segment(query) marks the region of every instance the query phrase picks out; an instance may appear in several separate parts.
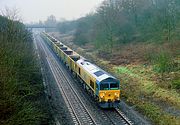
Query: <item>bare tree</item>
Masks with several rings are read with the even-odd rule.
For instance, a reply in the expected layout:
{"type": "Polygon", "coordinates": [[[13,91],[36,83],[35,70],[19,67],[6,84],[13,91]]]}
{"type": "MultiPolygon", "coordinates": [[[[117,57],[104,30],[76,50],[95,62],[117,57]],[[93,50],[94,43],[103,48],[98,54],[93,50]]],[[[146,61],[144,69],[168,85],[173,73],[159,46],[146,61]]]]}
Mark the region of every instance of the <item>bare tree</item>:
{"type": "MultiPolygon", "coordinates": [[[[54,15],[50,15],[49,18],[48,16],[46,22],[45,20],[45,25],[49,27],[53,27],[56,27],[57,23],[56,18],[54,15]]],[[[56,30],[53,28],[51,29],[49,28],[45,30],[49,32],[56,30]]]]}
{"type": "Polygon", "coordinates": [[[48,16],[46,22],[45,20],[45,25],[53,27],[56,26],[57,20],[56,22],[56,17],[54,15],[50,15],[49,18],[48,16]]]}
{"type": "Polygon", "coordinates": [[[121,9],[120,4],[118,4],[116,3],[121,1],[117,0],[106,0],[108,1],[104,1],[97,11],[99,15],[99,17],[102,19],[99,19],[103,22],[100,22],[100,25],[98,24],[103,30],[104,28],[105,34],[106,35],[104,35],[106,39],[107,43],[105,43],[105,44],[109,43],[111,54],[113,51],[113,50],[115,39],[115,32],[117,25],[118,17],[119,19],[118,15],[121,9]]]}
{"type": "Polygon", "coordinates": [[[17,31],[14,29],[16,29],[15,26],[16,28],[16,23],[13,21],[19,21],[20,23],[21,19],[19,15],[19,10],[16,8],[9,9],[8,7],[4,7],[6,8],[3,10],[1,10],[1,15],[9,19],[7,22],[7,30],[8,28],[7,32],[7,36],[6,37],[8,38],[6,38],[8,42],[12,42],[15,38],[14,38],[16,35],[17,31]]]}
{"type": "Polygon", "coordinates": [[[7,17],[9,20],[18,21],[22,21],[21,16],[20,18],[19,13],[20,11],[15,7],[11,9],[7,7],[3,8],[5,9],[2,9],[0,14],[3,16],[7,17]]]}

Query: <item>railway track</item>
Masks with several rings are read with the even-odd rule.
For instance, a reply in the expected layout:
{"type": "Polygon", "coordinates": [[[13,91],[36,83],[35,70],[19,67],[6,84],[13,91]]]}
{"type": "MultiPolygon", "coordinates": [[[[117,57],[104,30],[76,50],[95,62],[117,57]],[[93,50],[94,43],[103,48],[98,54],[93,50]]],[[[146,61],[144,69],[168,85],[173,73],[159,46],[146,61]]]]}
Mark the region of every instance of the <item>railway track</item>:
{"type": "Polygon", "coordinates": [[[117,108],[113,109],[108,109],[103,111],[105,115],[104,118],[106,118],[107,117],[110,121],[112,125],[133,125],[133,124],[121,111],[117,108]]]}
{"type": "Polygon", "coordinates": [[[133,123],[126,117],[124,113],[119,110],[119,108],[115,108],[115,112],[118,114],[120,114],[118,115],[122,118],[120,118],[123,122],[125,125],[133,125],[133,123]]]}
{"type": "Polygon", "coordinates": [[[93,110],[88,110],[87,107],[90,109],[94,106],[88,106],[88,105],[83,103],[81,96],[84,94],[78,94],[81,92],[77,92],[72,85],[72,80],[71,80],[68,72],[63,70],[67,69],[62,67],[64,67],[64,66],[58,62],[52,53],[52,52],[42,40],[42,39],[39,38],[38,46],[42,48],[43,51],[46,56],[46,59],[48,63],[54,77],[58,85],[58,87],[67,106],[73,120],[74,124],[81,124],[79,125],[88,124],[103,124],[122,125],[133,125],[119,109],[103,110],[98,108],[97,106],[92,109],[93,110]],[[100,122],[95,114],[97,114],[97,112],[100,120],[101,118],[101,122],[100,122]]]}
{"type": "Polygon", "coordinates": [[[51,53],[43,42],[42,41],[39,45],[44,51],[46,55],[47,61],[53,74],[58,85],[60,91],[64,99],[70,113],[72,117],[74,124],[82,125],[87,124],[92,125],[96,125],[96,123],[92,116],[91,115],[88,110],[83,103],[81,99],[70,83],[68,79],[66,77],[63,70],[62,69],[58,64],[58,63],[54,58],[50,58],[53,56],[52,53],[51,53]]]}

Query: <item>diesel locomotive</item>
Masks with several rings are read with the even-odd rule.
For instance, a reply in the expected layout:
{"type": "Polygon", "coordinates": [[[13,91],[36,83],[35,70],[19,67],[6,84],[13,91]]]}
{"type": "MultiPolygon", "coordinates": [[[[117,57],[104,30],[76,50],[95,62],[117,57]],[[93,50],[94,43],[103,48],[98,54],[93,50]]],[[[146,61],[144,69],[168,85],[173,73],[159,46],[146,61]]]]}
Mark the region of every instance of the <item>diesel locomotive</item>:
{"type": "Polygon", "coordinates": [[[97,66],[93,64],[89,61],[65,45],[64,44],[48,34],[44,32],[41,35],[47,43],[58,56],[62,61],[70,70],[70,71],[82,81],[85,90],[86,89],[98,103],[98,105],[102,108],[113,108],[117,107],[120,101],[120,81],[108,73],[97,66]]]}

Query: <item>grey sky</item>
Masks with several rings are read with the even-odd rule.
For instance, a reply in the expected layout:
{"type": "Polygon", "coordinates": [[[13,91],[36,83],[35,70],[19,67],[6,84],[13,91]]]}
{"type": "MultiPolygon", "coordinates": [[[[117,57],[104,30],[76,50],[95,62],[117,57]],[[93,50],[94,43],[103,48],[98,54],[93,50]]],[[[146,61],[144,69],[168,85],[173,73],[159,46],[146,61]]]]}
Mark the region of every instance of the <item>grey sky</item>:
{"type": "Polygon", "coordinates": [[[88,13],[95,10],[95,8],[104,0],[0,0],[0,8],[2,9],[6,7],[11,8],[17,8],[20,12],[20,14],[24,22],[33,22],[41,20],[43,21],[46,20],[47,16],[48,16],[52,14],[56,16],[57,20],[61,18],[64,18],[69,20],[76,19],[87,14],[88,13]]]}

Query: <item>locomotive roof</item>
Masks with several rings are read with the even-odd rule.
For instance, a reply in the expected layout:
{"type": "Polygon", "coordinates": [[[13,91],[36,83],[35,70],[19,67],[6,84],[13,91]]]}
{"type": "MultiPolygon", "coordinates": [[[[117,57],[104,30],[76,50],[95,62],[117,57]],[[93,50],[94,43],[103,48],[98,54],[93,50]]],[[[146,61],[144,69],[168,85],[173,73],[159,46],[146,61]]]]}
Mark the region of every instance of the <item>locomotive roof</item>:
{"type": "Polygon", "coordinates": [[[84,59],[80,59],[76,62],[84,68],[84,70],[85,70],[92,75],[94,75],[92,76],[96,78],[96,80],[98,80],[100,82],[104,80],[109,78],[116,79],[116,78],[109,74],[108,73],[97,66],[84,59]]]}

